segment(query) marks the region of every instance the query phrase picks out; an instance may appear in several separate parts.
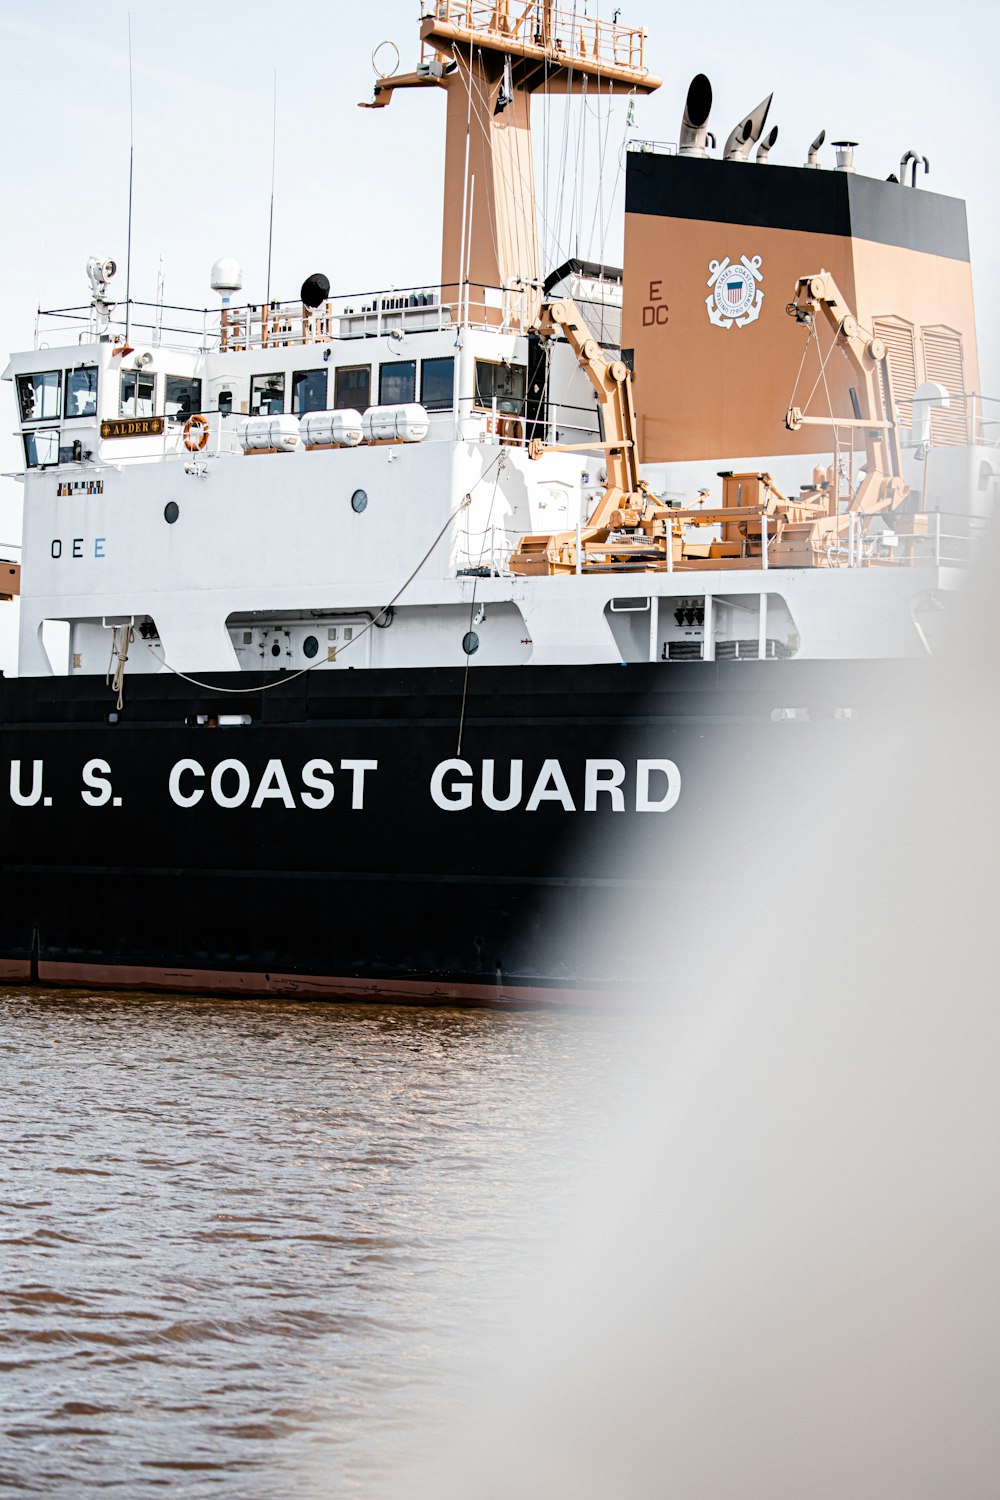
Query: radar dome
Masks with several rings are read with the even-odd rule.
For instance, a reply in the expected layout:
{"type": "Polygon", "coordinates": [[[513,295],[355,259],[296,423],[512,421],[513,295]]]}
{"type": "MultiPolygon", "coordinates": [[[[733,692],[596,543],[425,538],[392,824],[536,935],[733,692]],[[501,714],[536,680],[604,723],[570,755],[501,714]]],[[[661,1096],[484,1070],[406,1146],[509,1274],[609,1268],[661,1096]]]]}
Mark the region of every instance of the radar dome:
{"type": "Polygon", "coordinates": [[[218,293],[228,293],[238,291],[242,288],[243,281],[242,268],[240,264],[234,257],[222,257],[215,262],[211,271],[211,288],[218,293]]]}

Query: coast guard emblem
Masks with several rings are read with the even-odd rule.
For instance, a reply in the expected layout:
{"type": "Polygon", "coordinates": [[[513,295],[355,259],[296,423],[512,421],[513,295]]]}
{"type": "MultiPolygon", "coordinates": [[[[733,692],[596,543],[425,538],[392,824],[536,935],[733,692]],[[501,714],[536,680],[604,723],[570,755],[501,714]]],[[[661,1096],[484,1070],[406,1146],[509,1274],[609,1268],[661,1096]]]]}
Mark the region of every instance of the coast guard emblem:
{"type": "Polygon", "coordinates": [[[737,265],[727,257],[722,261],[712,260],[709,264],[710,275],[706,285],[712,289],[705,302],[712,325],[727,329],[733,326],[744,327],[756,320],[760,315],[764,293],[759,283],[763,280],[761,256],[750,258],[743,255],[737,265]]]}

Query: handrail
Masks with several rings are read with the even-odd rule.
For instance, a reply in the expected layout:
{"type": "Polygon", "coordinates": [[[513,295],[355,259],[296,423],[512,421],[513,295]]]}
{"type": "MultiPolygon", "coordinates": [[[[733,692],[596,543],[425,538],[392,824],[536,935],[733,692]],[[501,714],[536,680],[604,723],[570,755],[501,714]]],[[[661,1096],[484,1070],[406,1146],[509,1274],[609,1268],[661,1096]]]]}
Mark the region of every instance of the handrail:
{"type": "Polygon", "coordinates": [[[432,4],[424,4],[421,19],[443,22],[468,34],[556,51],[571,59],[594,61],[640,69],[644,67],[645,32],[642,28],[622,25],[617,21],[585,16],[576,9],[557,9],[549,4],[541,6],[521,2],[513,6],[490,0],[433,0],[432,4]]]}
{"type": "Polygon", "coordinates": [[[829,541],[826,548],[827,565],[833,568],[910,567],[931,561],[936,566],[954,566],[966,564],[977,541],[976,517],[960,512],[927,511],[880,518],[884,521],[896,519],[902,522],[908,519],[914,523],[914,530],[904,531],[888,523],[883,530],[874,531],[863,523],[876,519],[857,512],[849,512],[848,534],[829,541]],[[964,524],[965,530],[942,530],[942,520],[964,524]],[[960,544],[955,548],[944,547],[946,543],[960,544]],[[916,524],[921,521],[925,523],[922,529],[916,524]]]}
{"type": "Polygon", "coordinates": [[[678,155],[678,143],[633,137],[627,141],[626,149],[628,153],[645,154],[678,155]]]}
{"type": "Polygon", "coordinates": [[[61,321],[70,325],[66,332],[70,342],[85,342],[84,324],[94,340],[111,332],[122,340],[128,307],[130,336],[147,334],[149,344],[200,351],[257,348],[333,341],[351,337],[380,336],[398,325],[409,331],[441,331],[456,327],[497,328],[507,332],[525,331],[531,298],[524,287],[487,286],[466,279],[465,283],[395,287],[335,294],[316,309],[307,308],[299,299],[222,306],[214,309],[155,303],[137,299],[112,304],[111,313],[98,327],[95,308],[88,304],[37,310],[35,349],[45,347],[63,330],[51,325],[61,321]],[[187,316],[163,323],[163,312],[187,316]],[[164,342],[163,334],[176,336],[164,342]]]}

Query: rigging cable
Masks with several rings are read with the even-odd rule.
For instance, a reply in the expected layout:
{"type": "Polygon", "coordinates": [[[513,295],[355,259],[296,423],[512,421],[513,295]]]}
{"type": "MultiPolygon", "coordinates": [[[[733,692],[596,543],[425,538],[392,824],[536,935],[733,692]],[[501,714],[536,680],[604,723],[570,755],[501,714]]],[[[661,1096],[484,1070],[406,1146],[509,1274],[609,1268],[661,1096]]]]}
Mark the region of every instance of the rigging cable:
{"type": "Polygon", "coordinates": [[[795,403],[795,397],[804,366],[812,340],[817,337],[816,333],[815,322],[811,321],[808,326],[807,335],[803,348],[802,355],[789,400],[788,406],[790,410],[795,403]]]}
{"type": "MultiPolygon", "coordinates": [[[[470,123],[473,106],[473,90],[477,97],[476,110],[482,158],[483,191],[490,180],[487,137],[489,113],[489,102],[473,77],[473,53],[470,47],[468,66],[468,79],[467,84],[469,104],[468,116],[470,123]]],[[[494,209],[494,195],[486,192],[487,219],[495,262],[499,265],[499,250],[494,209]]],[[[463,228],[463,246],[467,242],[472,245],[471,222],[463,228]]],[[[465,271],[466,286],[471,282],[470,266],[466,262],[465,271]]],[[[469,221],[474,211],[474,203],[469,203],[469,221]]],[[[466,308],[468,313],[468,296],[466,296],[466,308]]]]}
{"type": "MultiPolygon", "coordinates": [[[[467,88],[467,112],[463,176],[463,189],[458,270],[457,304],[459,326],[462,324],[462,307],[465,296],[466,268],[465,261],[466,255],[469,184],[469,161],[471,133],[472,92],[471,83],[467,88]]],[[[456,56],[456,66],[461,78],[461,69],[460,58],[456,56]]],[[[471,51],[470,53],[470,81],[471,79],[471,51]]]]}
{"type": "Polygon", "coordinates": [[[133,103],[133,81],[131,27],[131,10],[128,14],[128,60],[129,82],[129,169],[126,273],[125,345],[129,345],[131,302],[130,295],[133,202],[134,130],[133,103]]]}
{"type": "MultiPolygon", "coordinates": [[[[607,230],[610,226],[610,213],[607,226],[604,217],[604,198],[603,193],[608,143],[613,114],[611,99],[613,88],[613,80],[609,80],[606,121],[603,136],[600,140],[598,175],[598,184],[594,220],[591,227],[591,243],[592,251],[598,229],[600,234],[596,258],[602,266],[605,262],[605,255],[607,230]]],[[[617,177],[612,192],[612,202],[617,189],[617,177]]]]}
{"type": "MultiPolygon", "coordinates": [[[[516,202],[519,194],[523,211],[523,181],[517,184],[512,181],[508,170],[502,162],[494,157],[493,163],[494,173],[498,172],[502,184],[508,191],[510,197],[516,202]]],[[[488,120],[490,116],[489,101],[472,75],[471,65],[469,78],[470,96],[470,106],[473,89],[477,100],[477,116],[481,108],[483,120],[488,120]]],[[[499,265],[499,250],[494,208],[495,199],[491,196],[487,201],[487,213],[494,255],[499,265]]],[[[487,133],[484,129],[481,133],[481,147],[483,158],[484,178],[489,168],[487,157],[487,133]]],[[[535,209],[539,212],[546,229],[551,231],[544,212],[540,211],[536,202],[535,209]]],[[[518,160],[523,160],[519,153],[518,160]]]]}
{"type": "Polygon", "coordinates": [[[270,320],[270,301],[272,258],[275,183],[276,139],[276,68],[273,73],[272,98],[272,138],[271,177],[266,287],[265,305],[268,310],[267,316],[270,320]]]}
{"type": "MultiPolygon", "coordinates": [[[[465,721],[468,684],[471,665],[471,652],[467,650],[463,682],[463,686],[457,742],[456,756],[460,758],[465,721]]],[[[496,463],[497,471],[487,521],[488,530],[496,500],[500,477],[506,463],[506,451],[502,447],[496,463]]],[[[473,629],[477,587],[479,579],[477,574],[473,579],[473,585],[470,606],[468,633],[471,634],[473,629]]],[[[486,546],[484,532],[484,539],[480,551],[480,567],[486,546]]],[[[471,558],[471,548],[467,553],[471,558]]]]}
{"type": "Polygon", "coordinates": [[[570,258],[564,247],[563,238],[563,219],[567,178],[569,142],[570,102],[571,95],[569,91],[572,83],[572,70],[570,65],[567,70],[566,90],[563,100],[563,110],[562,133],[558,174],[559,188],[555,221],[556,248],[560,262],[570,258]]]}
{"type": "MultiPolygon", "coordinates": [[[[526,219],[525,208],[523,163],[522,148],[526,142],[519,138],[516,156],[517,171],[514,171],[514,153],[506,153],[508,159],[506,163],[499,154],[494,154],[491,161],[488,157],[488,131],[485,127],[480,133],[484,180],[488,181],[488,173],[491,166],[494,176],[498,177],[516,211],[515,219],[518,230],[526,219]]],[[[495,193],[487,198],[487,211],[494,257],[498,266],[500,261],[498,237],[499,229],[495,216],[495,193]]],[[[482,121],[488,122],[491,117],[489,100],[478,83],[473,79],[470,65],[470,87],[475,89],[482,121]]],[[[517,252],[517,264],[524,265],[520,234],[513,244],[510,239],[510,221],[506,225],[506,248],[517,252]]],[[[533,162],[528,161],[532,170],[530,176],[533,181],[533,162]]]]}
{"type": "Polygon", "coordinates": [[[825,380],[825,369],[837,346],[837,335],[834,334],[830,347],[824,357],[822,353],[818,333],[816,333],[817,354],[820,361],[820,370],[803,406],[803,410],[808,410],[814,396],[821,382],[825,380]]]}
{"type": "MultiPolygon", "coordinates": [[[[340,650],[345,650],[362,638],[390,611],[428,560],[449,526],[471,502],[473,492],[506,455],[502,448],[500,453],[483,472],[457,506],[450,512],[428,548],[405,581],[386,605],[373,616],[370,622],[340,650]]],[[[304,676],[320,667],[328,665],[328,661],[317,661],[291,674],[283,674],[272,682],[253,687],[229,687],[211,684],[195,678],[174,667],[149,647],[150,654],[165,668],[178,677],[194,686],[210,691],[235,695],[248,695],[266,692],[304,676]]]]}
{"type": "MultiPolygon", "coordinates": [[[[549,208],[549,158],[551,115],[548,92],[548,79],[549,67],[547,51],[543,63],[542,97],[543,106],[542,149],[542,185],[541,218],[548,234],[546,218],[549,208]]],[[[550,257],[550,246],[543,242],[541,262],[543,267],[552,264],[550,257]]]]}
{"type": "Polygon", "coordinates": [[[581,258],[581,251],[584,197],[587,189],[587,129],[589,81],[588,75],[584,74],[581,87],[581,108],[578,112],[577,143],[578,148],[577,165],[578,178],[574,186],[574,195],[576,207],[574,231],[574,240],[577,258],[581,258]]]}

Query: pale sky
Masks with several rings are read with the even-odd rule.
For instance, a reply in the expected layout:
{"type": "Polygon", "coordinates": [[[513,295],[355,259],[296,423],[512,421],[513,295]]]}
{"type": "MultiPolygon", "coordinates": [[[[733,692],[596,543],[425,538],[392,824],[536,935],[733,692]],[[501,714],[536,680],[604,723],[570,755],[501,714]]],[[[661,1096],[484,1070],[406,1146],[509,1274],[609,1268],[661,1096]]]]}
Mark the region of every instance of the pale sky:
{"type": "MultiPolygon", "coordinates": [[[[277,74],[277,176],[272,282],[275,297],[294,297],[306,274],[322,269],[337,293],[437,282],[445,100],[435,91],[400,94],[386,111],[358,111],[373,86],[372,47],[385,38],[398,44],[403,71],[417,60],[417,0],[300,0],[294,7],[179,0],[167,5],[106,0],[97,8],[63,0],[0,1],[0,82],[10,137],[4,160],[0,343],[6,352],[31,347],[36,309],[86,302],[85,260],[93,253],[125,262],[129,135],[127,27],[131,10],[135,133],[132,296],[152,298],[162,253],[168,302],[210,306],[209,267],[223,253],[243,262],[245,300],[264,300],[271,159],[272,83],[277,74]]],[[[553,265],[575,251],[621,263],[621,151],[628,136],[675,142],[687,82],[696,71],[706,71],[716,91],[712,124],[719,139],[773,88],[771,119],[781,130],[771,161],[799,164],[816,132],[859,140],[858,171],[884,179],[910,147],[930,158],[929,189],[967,199],[976,289],[983,391],[999,396],[1000,214],[996,160],[999,11],[985,0],[933,5],[926,0],[851,0],[806,11],[775,0],[692,8],[651,0],[621,0],[622,21],[647,27],[647,62],[665,81],[659,93],[636,102],[636,126],[626,129],[624,100],[589,109],[580,157],[587,165],[574,216],[554,187],[541,209],[551,231],[542,237],[553,265]],[[602,154],[604,237],[594,228],[602,154]]],[[[549,144],[548,182],[558,182],[563,138],[560,103],[546,128],[543,107],[535,113],[538,158],[549,144]]],[[[13,388],[3,385],[0,471],[20,466],[13,388]]],[[[0,543],[19,541],[21,488],[5,478],[0,481],[0,543]]],[[[13,608],[0,605],[0,669],[13,666],[13,608]]],[[[609,19],[619,0],[575,0],[578,12],[609,19]]]]}

